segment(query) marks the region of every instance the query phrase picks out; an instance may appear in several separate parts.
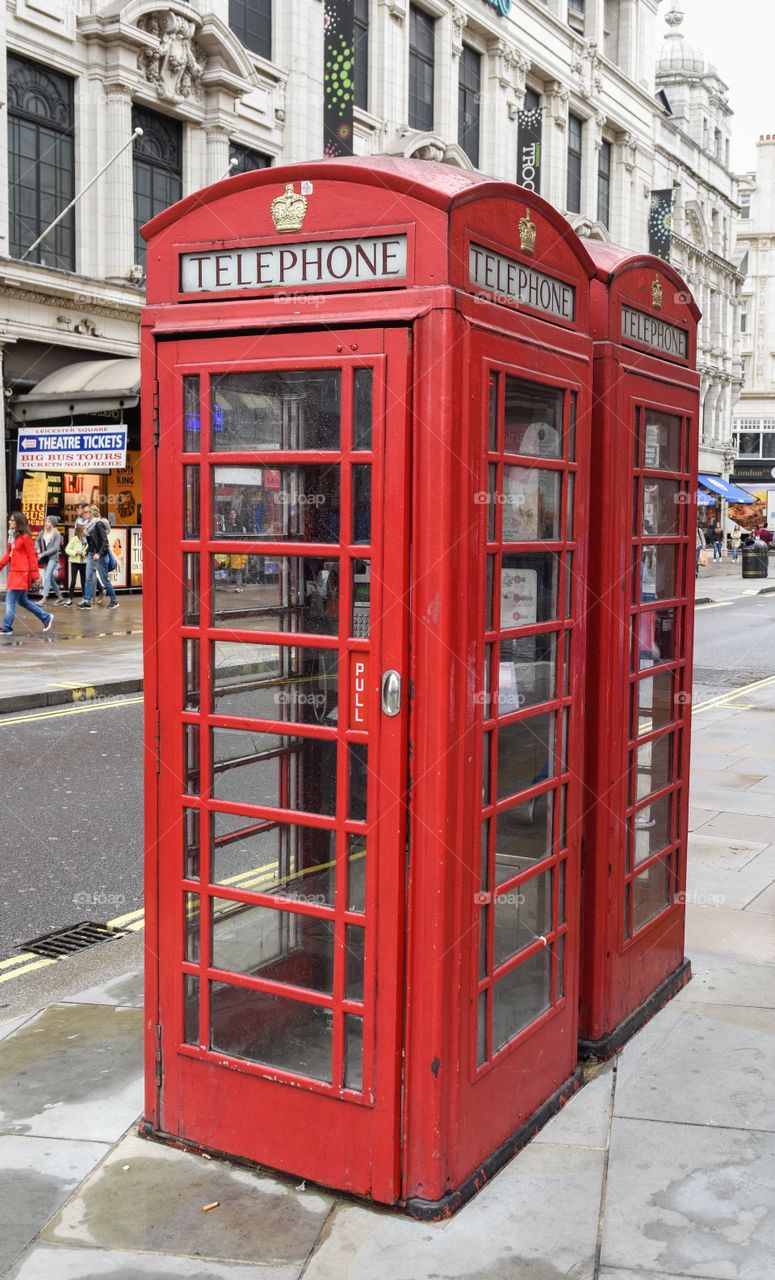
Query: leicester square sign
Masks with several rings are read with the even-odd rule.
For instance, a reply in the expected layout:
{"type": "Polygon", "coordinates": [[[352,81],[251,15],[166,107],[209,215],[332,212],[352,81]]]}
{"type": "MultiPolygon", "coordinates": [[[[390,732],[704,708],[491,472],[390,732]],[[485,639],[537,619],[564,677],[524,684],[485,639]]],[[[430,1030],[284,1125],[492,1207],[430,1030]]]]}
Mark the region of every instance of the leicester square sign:
{"type": "Polygon", "coordinates": [[[17,444],[17,469],[21,471],[87,471],[125,467],[127,442],[127,427],[123,424],[108,425],[101,423],[68,427],[20,426],[17,444]]]}
{"type": "Polygon", "coordinates": [[[249,289],[268,290],[301,287],[311,291],[322,285],[353,284],[365,285],[405,279],[407,270],[407,235],[397,234],[277,245],[249,246],[229,249],[183,253],[180,260],[180,288],[182,293],[221,292],[249,289]]]}

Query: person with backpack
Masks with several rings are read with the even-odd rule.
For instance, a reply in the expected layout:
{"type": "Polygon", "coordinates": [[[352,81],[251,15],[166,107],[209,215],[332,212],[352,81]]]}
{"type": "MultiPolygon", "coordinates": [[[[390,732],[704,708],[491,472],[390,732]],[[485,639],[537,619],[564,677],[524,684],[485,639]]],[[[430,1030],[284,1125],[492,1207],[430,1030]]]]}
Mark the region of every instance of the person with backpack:
{"type": "Polygon", "coordinates": [[[28,597],[28,587],[39,577],[39,567],[26,516],[18,511],[11,515],[9,522],[9,540],[6,554],[0,561],[0,569],[10,564],[3,629],[4,634],[12,633],[17,605],[23,607],[42,622],[44,632],[51,629],[54,615],[42,609],[28,597]]]}
{"type": "Polygon", "coordinates": [[[115,561],[110,551],[108,534],[110,526],[100,515],[99,509],[94,505],[90,509],[91,518],[85,527],[88,551],[84,600],[76,607],[83,609],[91,609],[95,577],[99,576],[109,597],[108,609],[116,609],[119,604],[109,574],[115,566],[115,561]]]}
{"type": "Polygon", "coordinates": [[[52,517],[46,516],[43,528],[38,534],[35,541],[35,549],[39,565],[43,573],[43,584],[41,606],[45,606],[49,593],[53,590],[56,604],[62,602],[62,593],[57,578],[57,573],[62,540],[61,535],[52,517]]]}
{"type": "Polygon", "coordinates": [[[69,598],[64,600],[64,606],[72,607],[75,590],[80,579],[81,589],[84,598],[86,593],[86,575],[89,552],[85,531],[86,525],[86,518],[77,518],[74,531],[64,551],[70,567],[69,598]]]}

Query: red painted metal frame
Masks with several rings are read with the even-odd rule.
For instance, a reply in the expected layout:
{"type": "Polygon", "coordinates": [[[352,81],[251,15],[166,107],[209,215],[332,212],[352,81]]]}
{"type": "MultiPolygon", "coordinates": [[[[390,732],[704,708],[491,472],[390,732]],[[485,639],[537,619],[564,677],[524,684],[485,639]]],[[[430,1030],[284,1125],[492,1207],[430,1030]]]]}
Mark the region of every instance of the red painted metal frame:
{"type": "Polygon", "coordinates": [[[595,339],[589,595],[589,662],[584,831],[582,966],[579,1036],[583,1054],[606,1057],[690,977],[684,954],[685,886],[690,744],[699,391],[699,378],[695,372],[697,308],[685,284],[673,269],[659,259],[630,256],[612,246],[588,245],[600,268],[592,287],[593,331],[595,339]],[[646,605],[644,614],[674,607],[677,624],[675,658],[639,672],[642,680],[666,670],[673,672],[671,728],[659,726],[633,743],[630,732],[631,701],[638,668],[637,606],[633,603],[640,544],[661,542],[677,545],[675,594],[646,605]],[[626,907],[631,876],[627,861],[628,820],[634,821],[631,795],[643,809],[673,793],[670,841],[637,865],[638,874],[668,856],[670,903],[634,933],[626,907]],[[633,482],[648,475],[677,476],[681,497],[677,534],[635,536],[633,482]],[[679,417],[681,424],[679,471],[651,473],[644,467],[643,442],[636,467],[633,440],[634,415],[649,410],[679,417]],[[642,344],[625,344],[620,338],[620,317],[623,304],[684,329],[687,335],[687,359],[646,353],[642,344]],[[673,732],[672,779],[643,805],[634,788],[634,749],[673,732]],[[652,305],[654,280],[662,286],[661,306],[652,305]]]}

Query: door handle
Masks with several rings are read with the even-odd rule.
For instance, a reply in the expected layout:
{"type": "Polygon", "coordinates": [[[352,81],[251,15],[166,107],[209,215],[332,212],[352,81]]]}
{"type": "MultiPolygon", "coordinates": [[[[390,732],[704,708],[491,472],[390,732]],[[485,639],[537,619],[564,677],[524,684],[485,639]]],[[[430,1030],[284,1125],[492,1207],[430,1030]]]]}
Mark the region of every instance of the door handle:
{"type": "Polygon", "coordinates": [[[399,714],[401,707],[401,676],[395,669],[388,669],[383,673],[381,683],[381,704],[382,710],[386,715],[393,717],[399,714]]]}

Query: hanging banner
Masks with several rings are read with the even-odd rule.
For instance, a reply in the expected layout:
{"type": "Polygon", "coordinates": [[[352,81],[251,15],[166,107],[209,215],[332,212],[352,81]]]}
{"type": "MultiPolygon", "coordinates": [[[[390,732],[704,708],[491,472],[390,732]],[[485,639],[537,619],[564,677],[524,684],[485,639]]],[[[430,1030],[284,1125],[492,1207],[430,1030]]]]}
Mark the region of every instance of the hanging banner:
{"type": "Polygon", "coordinates": [[[135,587],[142,586],[143,576],[143,562],[142,531],[141,527],[133,527],[130,531],[130,586],[135,587]]]}
{"type": "Polygon", "coordinates": [[[324,40],[323,153],[328,158],[353,155],[354,63],[354,17],[353,0],[325,0],[324,15],[324,40]]]}
{"type": "Polygon", "coordinates": [[[517,171],[517,184],[537,193],[541,192],[542,128],[543,109],[539,106],[523,108],[518,114],[517,171]]]}
{"type": "Polygon", "coordinates": [[[141,501],[141,471],[140,460],[141,456],[139,451],[129,451],[123,468],[112,471],[107,480],[108,500],[109,510],[114,511],[116,524],[124,526],[136,524],[138,519],[138,511],[141,501]]]}
{"type": "Polygon", "coordinates": [[[672,224],[672,203],[673,193],[671,189],[652,190],[650,200],[649,227],[649,253],[661,257],[664,261],[670,261],[670,255],[672,224]]]}
{"type": "Polygon", "coordinates": [[[99,423],[66,428],[38,426],[20,427],[17,444],[17,469],[25,471],[67,471],[122,467],[126,464],[127,428],[124,424],[109,424],[99,423]]]}

